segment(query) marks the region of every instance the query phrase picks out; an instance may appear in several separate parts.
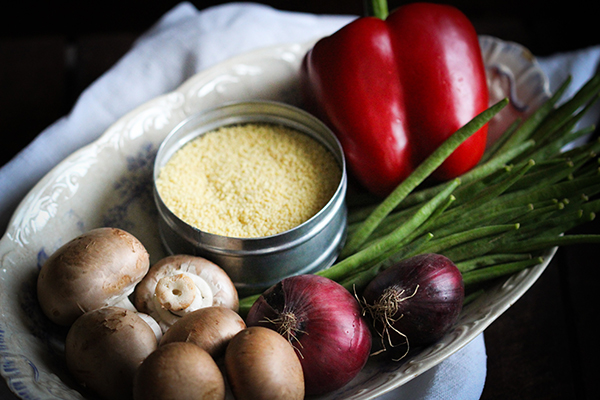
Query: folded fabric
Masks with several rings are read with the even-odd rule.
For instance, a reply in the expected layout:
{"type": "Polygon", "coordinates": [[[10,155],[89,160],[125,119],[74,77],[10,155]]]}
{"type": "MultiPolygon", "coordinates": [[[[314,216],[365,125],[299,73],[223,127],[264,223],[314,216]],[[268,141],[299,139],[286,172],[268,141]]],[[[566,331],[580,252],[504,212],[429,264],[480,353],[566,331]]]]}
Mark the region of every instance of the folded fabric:
{"type": "Polygon", "coordinates": [[[4,190],[0,203],[0,232],[4,232],[9,219],[16,206],[27,193],[49,170],[74,151],[96,139],[114,122],[129,111],[155,97],[173,90],[194,74],[233,56],[262,47],[285,43],[302,42],[332,33],[351,20],[353,16],[320,16],[302,13],[283,12],[263,5],[248,3],[232,3],[214,7],[199,12],[192,4],[184,2],[178,5],[138,39],[129,52],[108,71],[81,94],[70,113],[46,129],[28,146],[0,170],[0,186],[4,190]]]}
{"type": "MultiPolygon", "coordinates": [[[[137,40],[128,53],[108,71],[83,92],[70,113],[46,129],[27,147],[0,170],[0,183],[3,193],[0,203],[0,232],[4,232],[14,209],[36,182],[69,154],[99,137],[112,123],[137,106],[157,96],[173,90],[192,75],[231,57],[257,48],[284,43],[301,42],[330,34],[352,20],[354,16],[319,15],[279,11],[263,5],[248,3],[230,3],[198,11],[193,5],[184,2],[174,8],[137,40]]],[[[381,397],[383,399],[456,399],[467,400],[480,398],[486,378],[486,355],[483,335],[479,335],[474,341],[440,364],[396,390],[381,397]]],[[[598,48],[543,59],[542,66],[553,84],[570,71],[575,75],[573,89],[593,73],[598,59],[598,48]]],[[[6,387],[1,385],[0,396],[4,400],[6,387]]]]}

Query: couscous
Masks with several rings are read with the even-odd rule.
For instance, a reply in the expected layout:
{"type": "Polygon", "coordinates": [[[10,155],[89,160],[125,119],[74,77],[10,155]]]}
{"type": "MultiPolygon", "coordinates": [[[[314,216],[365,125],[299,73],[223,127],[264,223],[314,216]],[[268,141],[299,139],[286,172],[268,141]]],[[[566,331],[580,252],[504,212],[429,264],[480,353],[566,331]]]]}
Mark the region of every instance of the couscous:
{"type": "Polygon", "coordinates": [[[285,126],[265,123],[248,123],[220,128],[193,139],[176,152],[161,170],[156,183],[157,189],[165,205],[183,221],[205,232],[231,237],[247,238],[268,236],[286,231],[308,220],[324,207],[334,194],[340,182],[342,171],[332,154],[321,144],[307,135],[285,126]]]}

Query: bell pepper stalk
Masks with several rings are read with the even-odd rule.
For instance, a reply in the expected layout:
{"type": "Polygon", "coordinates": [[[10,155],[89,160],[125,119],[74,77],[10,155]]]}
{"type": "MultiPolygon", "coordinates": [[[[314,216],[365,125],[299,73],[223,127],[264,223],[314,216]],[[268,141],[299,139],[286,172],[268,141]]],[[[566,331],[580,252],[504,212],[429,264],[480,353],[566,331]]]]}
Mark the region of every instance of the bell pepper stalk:
{"type": "Polygon", "coordinates": [[[386,0],[364,0],[365,16],[373,16],[385,20],[389,14],[388,4],[386,0]]]}
{"type": "MultiPolygon", "coordinates": [[[[384,0],[373,0],[372,5],[376,16],[369,15],[354,20],[331,35],[318,40],[303,58],[300,74],[301,86],[306,108],[325,122],[337,136],[344,150],[350,173],[369,191],[380,196],[386,196],[415,169],[418,165],[453,133],[488,107],[489,96],[484,65],[477,34],[470,20],[460,11],[452,6],[428,3],[412,3],[398,7],[389,14],[384,0]]],[[[485,151],[487,136],[487,123],[457,149],[432,175],[433,179],[450,180],[466,172],[477,164],[485,151]]]]}

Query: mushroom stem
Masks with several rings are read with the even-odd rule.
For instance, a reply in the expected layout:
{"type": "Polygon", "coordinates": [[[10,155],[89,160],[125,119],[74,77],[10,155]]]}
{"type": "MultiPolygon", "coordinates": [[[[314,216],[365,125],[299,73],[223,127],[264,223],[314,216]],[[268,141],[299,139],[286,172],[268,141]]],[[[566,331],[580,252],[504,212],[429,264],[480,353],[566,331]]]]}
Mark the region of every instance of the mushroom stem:
{"type": "Polygon", "coordinates": [[[156,286],[153,301],[160,316],[163,320],[168,321],[172,324],[180,317],[197,309],[213,305],[213,294],[210,286],[202,277],[186,272],[181,272],[176,274],[166,276],[160,279],[156,286]]]}
{"type": "Polygon", "coordinates": [[[138,312],[137,311],[138,316],[142,318],[150,327],[154,333],[158,344],[162,338],[163,334],[162,330],[160,326],[156,320],[149,315],[144,313],[138,312]]]}
{"type": "Polygon", "coordinates": [[[128,296],[124,296],[123,298],[117,301],[114,305],[114,307],[119,307],[127,310],[132,311],[139,315],[150,327],[154,332],[158,343],[161,340],[163,332],[160,326],[156,320],[149,315],[138,311],[128,296]]]}
{"type": "Polygon", "coordinates": [[[118,307],[123,308],[128,310],[136,312],[138,311],[135,307],[131,301],[128,296],[123,296],[123,298],[113,304],[109,304],[116,307],[118,307]]]}

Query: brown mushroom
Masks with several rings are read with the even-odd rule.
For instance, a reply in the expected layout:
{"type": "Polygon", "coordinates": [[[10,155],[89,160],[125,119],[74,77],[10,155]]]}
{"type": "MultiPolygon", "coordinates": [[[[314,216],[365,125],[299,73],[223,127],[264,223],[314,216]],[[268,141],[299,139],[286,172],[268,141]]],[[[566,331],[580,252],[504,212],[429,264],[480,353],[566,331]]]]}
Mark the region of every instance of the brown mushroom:
{"type": "Polygon", "coordinates": [[[69,326],[85,312],[107,306],[117,306],[135,310],[128,297],[134,290],[136,285],[149,270],[149,254],[140,241],[128,232],[115,228],[97,228],[70,240],[51,255],[42,267],[37,282],[37,292],[39,303],[45,315],[54,322],[60,325],[69,326]]]}
{"type": "Polygon", "coordinates": [[[171,255],[162,259],[150,268],[147,274],[137,286],[134,295],[134,304],[139,311],[150,315],[158,321],[164,332],[179,319],[186,314],[201,308],[213,306],[222,306],[237,311],[239,306],[239,301],[237,291],[233,283],[225,271],[215,264],[205,258],[188,255],[171,255]]]}
{"type": "Polygon", "coordinates": [[[277,332],[271,329],[259,326],[252,326],[241,331],[231,339],[226,349],[224,364],[227,378],[234,396],[238,400],[275,400],[279,399],[294,400],[302,400],[305,396],[305,387],[304,376],[301,363],[293,347],[287,339],[277,332]]]}
{"type": "Polygon", "coordinates": [[[135,373],[133,394],[134,400],[165,400],[169,399],[188,400],[202,399],[207,400],[221,400],[225,398],[226,389],[224,377],[216,363],[206,351],[192,343],[180,342],[173,342],[160,347],[147,357],[135,373]]]}
{"type": "Polygon", "coordinates": [[[118,307],[104,307],[87,312],[76,320],[70,328],[65,341],[65,356],[68,369],[78,382],[104,399],[118,400],[123,399],[131,399],[132,395],[134,375],[143,360],[157,348],[157,340],[153,330],[136,312],[118,307]]]}
{"type": "Polygon", "coordinates": [[[214,358],[218,357],[223,354],[230,339],[247,326],[241,316],[234,311],[228,308],[219,306],[212,306],[199,309],[185,315],[173,324],[164,334],[160,342],[160,346],[173,342],[187,342],[195,344],[199,346],[205,350],[214,358]]]}

